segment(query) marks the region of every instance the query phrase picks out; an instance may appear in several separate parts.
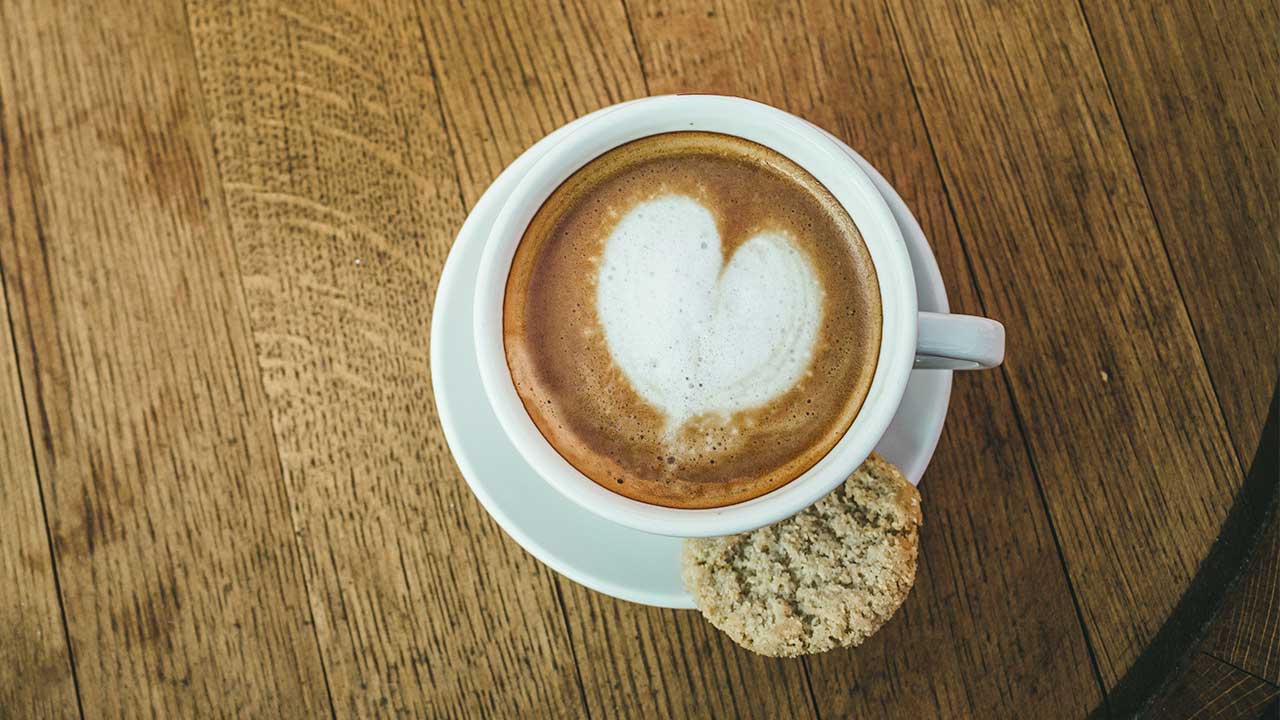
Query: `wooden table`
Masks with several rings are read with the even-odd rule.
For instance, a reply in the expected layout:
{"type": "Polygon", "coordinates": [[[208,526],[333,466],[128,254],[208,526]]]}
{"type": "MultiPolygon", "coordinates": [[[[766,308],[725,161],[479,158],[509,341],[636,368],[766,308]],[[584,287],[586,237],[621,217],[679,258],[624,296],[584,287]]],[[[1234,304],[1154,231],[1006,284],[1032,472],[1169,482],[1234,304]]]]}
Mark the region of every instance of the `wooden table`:
{"type": "Polygon", "coordinates": [[[0,4],[0,268],[0,549],[0,715],[498,716],[1031,717],[1124,716],[1153,698],[1160,718],[1200,709],[1253,715],[1280,693],[1280,531],[1265,519],[1276,491],[1276,383],[1280,360],[1280,12],[1274,2],[932,2],[527,2],[522,4],[193,0],[149,3],[6,0],[0,4]],[[633,97],[679,91],[731,92],[774,104],[826,126],[869,158],[905,195],[934,246],[956,310],[999,317],[1008,326],[1008,360],[1001,371],[957,377],[949,422],[922,488],[926,521],[916,588],[893,622],[861,648],[789,662],[746,654],[693,614],[618,603],[554,575],[501,533],[462,482],[441,436],[428,379],[428,320],[436,282],[456,230],[489,181],[535,139],[584,112],[633,97]]]}

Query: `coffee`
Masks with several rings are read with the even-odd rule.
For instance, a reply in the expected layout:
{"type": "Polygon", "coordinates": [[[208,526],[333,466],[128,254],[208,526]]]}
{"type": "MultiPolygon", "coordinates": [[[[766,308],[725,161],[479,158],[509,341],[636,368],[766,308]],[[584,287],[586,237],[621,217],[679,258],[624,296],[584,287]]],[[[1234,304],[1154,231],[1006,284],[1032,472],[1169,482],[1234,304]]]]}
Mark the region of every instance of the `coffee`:
{"type": "Polygon", "coordinates": [[[853,220],[826,188],[798,165],[771,149],[734,136],[701,132],[674,132],[636,140],[597,157],[559,186],[536,213],[515,252],[503,303],[503,335],[508,368],[526,411],[553,448],[597,485],[642,502],[677,508],[719,507],[758,497],[798,477],[825,455],[851,425],[869,390],[880,347],[881,313],[879,287],[870,255],[853,220]]]}

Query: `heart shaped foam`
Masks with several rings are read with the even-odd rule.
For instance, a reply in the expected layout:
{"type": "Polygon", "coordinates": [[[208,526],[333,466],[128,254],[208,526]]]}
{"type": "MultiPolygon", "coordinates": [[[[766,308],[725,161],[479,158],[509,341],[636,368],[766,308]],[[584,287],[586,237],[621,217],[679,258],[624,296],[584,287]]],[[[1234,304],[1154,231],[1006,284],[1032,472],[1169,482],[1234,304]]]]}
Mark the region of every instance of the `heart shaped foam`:
{"type": "Polygon", "coordinates": [[[669,434],[675,432],[685,421],[708,412],[723,415],[762,405],[790,389],[807,372],[821,319],[822,287],[806,256],[781,232],[761,232],[740,245],[726,264],[715,216],[692,197],[668,194],[636,205],[619,221],[605,243],[598,276],[597,311],[612,358],[640,396],[666,415],[669,434]]]}

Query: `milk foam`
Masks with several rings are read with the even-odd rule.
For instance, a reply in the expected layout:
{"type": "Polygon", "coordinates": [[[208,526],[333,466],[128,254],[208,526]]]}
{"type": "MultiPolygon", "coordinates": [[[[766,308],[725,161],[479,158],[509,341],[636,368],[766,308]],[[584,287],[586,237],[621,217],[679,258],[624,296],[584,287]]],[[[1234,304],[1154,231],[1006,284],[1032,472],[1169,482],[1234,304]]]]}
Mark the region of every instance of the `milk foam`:
{"type": "Polygon", "coordinates": [[[597,312],[611,357],[640,396],[666,415],[668,435],[674,433],[686,420],[706,413],[729,414],[761,405],[791,389],[807,373],[822,317],[822,286],[807,258],[784,232],[760,232],[738,247],[726,264],[715,216],[695,199],[680,195],[665,195],[636,205],[618,222],[605,244],[597,284],[597,312]]]}

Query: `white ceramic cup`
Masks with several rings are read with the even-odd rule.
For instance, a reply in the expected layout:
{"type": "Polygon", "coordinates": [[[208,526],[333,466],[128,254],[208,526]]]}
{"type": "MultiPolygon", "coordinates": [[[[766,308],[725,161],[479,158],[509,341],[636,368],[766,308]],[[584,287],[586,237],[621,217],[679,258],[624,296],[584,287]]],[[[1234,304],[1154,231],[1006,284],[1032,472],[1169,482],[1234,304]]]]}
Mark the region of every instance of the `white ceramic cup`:
{"type": "Polygon", "coordinates": [[[679,95],[648,98],[605,109],[563,137],[521,177],[496,218],[482,256],[475,288],[474,332],[479,369],[485,391],[508,438],[539,476],[581,507],[604,518],[641,531],[684,537],[722,536],[754,529],[787,518],[809,506],[843,482],[871,453],[898,409],[912,368],[972,369],[998,366],[1004,354],[1004,328],[999,322],[979,317],[918,312],[916,290],[906,246],[889,208],[864,171],[827,134],[805,121],[775,108],[742,98],[707,95],[679,95]],[[505,288],[515,251],[531,218],[555,189],[579,168],[611,149],[642,137],[674,131],[708,131],[738,136],[772,148],[807,170],[839,200],[859,228],[874,263],[881,295],[882,337],[877,367],[862,408],[845,434],[821,460],[794,480],[765,495],[737,504],[711,509],[675,509],[644,503],[604,489],[575,468],[548,443],[527,413],[514,386],[505,358],[502,317],[505,288]]]}

